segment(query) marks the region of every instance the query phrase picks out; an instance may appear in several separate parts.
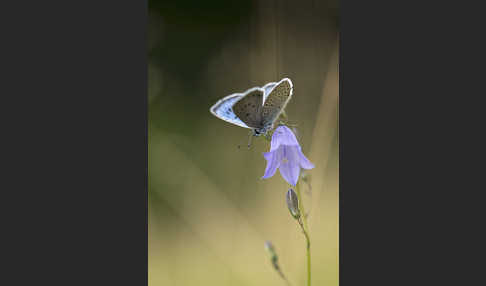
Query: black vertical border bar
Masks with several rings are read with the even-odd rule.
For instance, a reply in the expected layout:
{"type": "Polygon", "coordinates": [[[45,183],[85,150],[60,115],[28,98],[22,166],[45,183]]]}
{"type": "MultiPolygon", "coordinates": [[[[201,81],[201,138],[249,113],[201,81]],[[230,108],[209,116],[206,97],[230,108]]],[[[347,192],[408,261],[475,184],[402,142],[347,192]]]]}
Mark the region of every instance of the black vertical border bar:
{"type": "Polygon", "coordinates": [[[340,102],[339,106],[340,174],[340,285],[483,285],[485,278],[482,269],[484,257],[484,174],[484,99],[484,36],[484,21],[483,10],[472,2],[458,6],[455,2],[411,1],[404,2],[341,0],[340,5],[340,102]]]}
{"type": "Polygon", "coordinates": [[[0,280],[1,285],[148,285],[148,275],[147,104],[147,0],[137,1],[84,1],[80,2],[50,1],[15,2],[2,4],[2,47],[2,73],[6,75],[0,86],[2,97],[2,122],[9,122],[2,130],[2,177],[0,181],[2,218],[7,220],[2,223],[2,259],[5,263],[0,280]]]}

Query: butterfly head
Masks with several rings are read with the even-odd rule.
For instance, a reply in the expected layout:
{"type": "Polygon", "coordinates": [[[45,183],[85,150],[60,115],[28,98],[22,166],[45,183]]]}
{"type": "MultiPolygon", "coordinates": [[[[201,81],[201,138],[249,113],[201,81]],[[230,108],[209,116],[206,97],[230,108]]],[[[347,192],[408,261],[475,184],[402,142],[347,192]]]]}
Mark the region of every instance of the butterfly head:
{"type": "Polygon", "coordinates": [[[266,135],[268,131],[272,130],[273,128],[273,123],[269,123],[260,128],[257,128],[253,129],[253,135],[256,136],[266,135]]]}

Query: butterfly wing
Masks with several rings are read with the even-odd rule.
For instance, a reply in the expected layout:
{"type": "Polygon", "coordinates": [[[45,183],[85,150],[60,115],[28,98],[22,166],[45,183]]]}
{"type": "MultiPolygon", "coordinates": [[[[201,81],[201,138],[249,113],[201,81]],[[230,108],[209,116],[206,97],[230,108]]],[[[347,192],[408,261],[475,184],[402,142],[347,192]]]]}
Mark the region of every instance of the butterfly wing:
{"type": "MultiPolygon", "coordinates": [[[[293,86],[291,80],[287,78],[284,78],[274,86],[269,89],[270,91],[264,102],[262,109],[262,122],[263,126],[273,124],[285,107],[291,98],[293,90],[293,86]]],[[[264,85],[266,86],[270,84],[264,85]]]]}
{"type": "Polygon", "coordinates": [[[220,100],[210,108],[210,112],[217,117],[227,122],[246,128],[251,128],[237,117],[233,110],[233,105],[239,100],[246,95],[243,93],[237,93],[233,94],[227,96],[220,100]]]}
{"type": "Polygon", "coordinates": [[[277,84],[277,82],[270,82],[271,83],[267,83],[265,86],[261,87],[264,89],[264,93],[263,102],[267,101],[266,100],[266,99],[271,91],[277,84]]]}
{"type": "Polygon", "coordinates": [[[236,102],[233,106],[233,110],[237,117],[243,121],[247,125],[252,128],[262,128],[262,111],[261,113],[263,103],[264,89],[256,87],[246,91],[244,96],[236,102]]]}

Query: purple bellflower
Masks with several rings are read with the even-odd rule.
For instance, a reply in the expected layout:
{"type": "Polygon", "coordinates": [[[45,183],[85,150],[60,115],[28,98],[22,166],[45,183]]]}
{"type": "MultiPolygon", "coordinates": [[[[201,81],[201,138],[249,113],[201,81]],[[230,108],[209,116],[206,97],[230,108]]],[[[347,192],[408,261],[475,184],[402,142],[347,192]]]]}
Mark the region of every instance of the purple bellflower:
{"type": "Polygon", "coordinates": [[[267,162],[265,173],[263,179],[269,178],[273,176],[278,168],[282,176],[290,185],[295,186],[297,183],[300,173],[300,168],[311,169],[315,167],[305,156],[302,152],[299,144],[293,132],[286,126],[277,127],[272,136],[270,152],[265,153],[263,154],[267,162]]]}

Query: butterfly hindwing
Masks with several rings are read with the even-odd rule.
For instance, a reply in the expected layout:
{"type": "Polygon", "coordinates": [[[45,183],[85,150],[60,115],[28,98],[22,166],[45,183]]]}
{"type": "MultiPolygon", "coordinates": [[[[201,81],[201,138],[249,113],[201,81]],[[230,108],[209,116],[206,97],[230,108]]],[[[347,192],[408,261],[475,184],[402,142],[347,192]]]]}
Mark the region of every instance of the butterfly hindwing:
{"type": "Polygon", "coordinates": [[[238,100],[233,106],[233,110],[236,116],[240,119],[247,125],[252,128],[262,128],[262,111],[261,113],[263,102],[264,90],[260,88],[253,88],[245,92],[245,96],[238,100]]]}
{"type": "Polygon", "coordinates": [[[262,125],[267,125],[273,123],[284,109],[287,104],[291,98],[293,90],[293,86],[291,80],[287,78],[284,78],[278,83],[271,90],[266,99],[263,105],[262,112],[262,125]]]}

